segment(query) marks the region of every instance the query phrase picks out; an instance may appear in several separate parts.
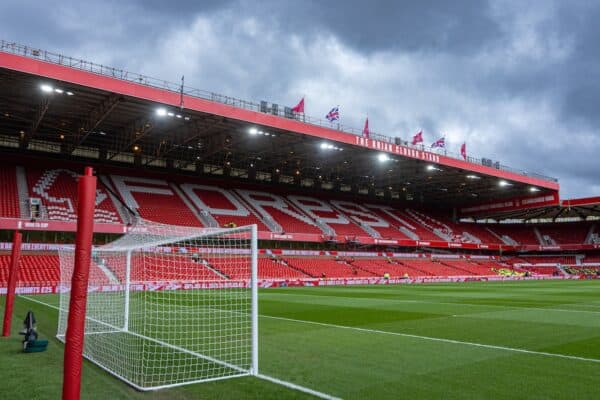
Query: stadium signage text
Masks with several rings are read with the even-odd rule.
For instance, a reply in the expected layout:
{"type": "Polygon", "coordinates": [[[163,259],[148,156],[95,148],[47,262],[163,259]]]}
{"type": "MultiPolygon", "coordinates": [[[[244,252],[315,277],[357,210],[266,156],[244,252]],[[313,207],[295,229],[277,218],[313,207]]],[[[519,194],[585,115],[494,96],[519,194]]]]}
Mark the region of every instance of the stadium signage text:
{"type": "MultiPolygon", "coordinates": [[[[588,277],[575,275],[571,276],[536,276],[526,277],[493,275],[495,276],[451,276],[447,277],[395,278],[386,279],[380,278],[351,278],[329,279],[305,279],[283,280],[259,280],[258,285],[262,288],[267,288],[307,286],[333,286],[366,285],[409,284],[455,282],[488,281],[512,281],[535,280],[567,280],[600,279],[596,276],[588,277]]],[[[249,282],[243,281],[225,281],[221,282],[197,282],[193,283],[173,282],[149,282],[130,286],[132,291],[151,291],[211,289],[215,290],[233,288],[249,288],[249,282]]],[[[69,292],[68,288],[59,285],[55,286],[49,285],[41,286],[16,287],[16,294],[39,294],[62,293],[69,292]]],[[[124,290],[122,285],[102,285],[89,288],[94,292],[116,292],[124,290]]],[[[0,288],[0,295],[6,294],[6,288],[0,288]]]]}
{"type": "Polygon", "coordinates": [[[358,136],[355,136],[355,144],[364,147],[387,152],[407,157],[414,158],[435,163],[439,163],[440,159],[439,155],[432,153],[386,142],[376,140],[358,136]]]}

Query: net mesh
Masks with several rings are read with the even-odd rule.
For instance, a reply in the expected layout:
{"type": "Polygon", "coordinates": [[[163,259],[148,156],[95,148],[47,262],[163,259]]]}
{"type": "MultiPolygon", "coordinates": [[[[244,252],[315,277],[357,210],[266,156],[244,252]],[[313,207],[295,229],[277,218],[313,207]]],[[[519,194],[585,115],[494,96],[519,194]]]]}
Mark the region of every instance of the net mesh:
{"type": "MultiPolygon", "coordinates": [[[[253,351],[252,298],[252,227],[228,229],[202,229],[163,225],[147,221],[140,221],[125,236],[109,244],[94,248],[91,262],[86,316],[84,356],[138,389],[145,390],[250,374],[252,370],[253,351]]],[[[61,287],[58,338],[64,341],[68,317],[70,284],[73,272],[74,254],[72,250],[60,251],[61,287]]]]}

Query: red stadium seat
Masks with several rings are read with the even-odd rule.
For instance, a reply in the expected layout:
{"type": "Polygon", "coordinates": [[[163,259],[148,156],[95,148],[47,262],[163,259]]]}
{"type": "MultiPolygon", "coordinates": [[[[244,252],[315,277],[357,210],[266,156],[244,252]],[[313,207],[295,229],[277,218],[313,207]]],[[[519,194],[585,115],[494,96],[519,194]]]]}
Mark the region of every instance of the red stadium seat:
{"type": "MultiPolygon", "coordinates": [[[[2,184],[2,190],[0,190],[0,217],[9,218],[19,218],[20,216],[19,198],[17,186],[16,168],[13,166],[0,166],[0,181],[2,184]]],[[[23,199],[21,200],[25,201],[28,199],[23,199]]]]}

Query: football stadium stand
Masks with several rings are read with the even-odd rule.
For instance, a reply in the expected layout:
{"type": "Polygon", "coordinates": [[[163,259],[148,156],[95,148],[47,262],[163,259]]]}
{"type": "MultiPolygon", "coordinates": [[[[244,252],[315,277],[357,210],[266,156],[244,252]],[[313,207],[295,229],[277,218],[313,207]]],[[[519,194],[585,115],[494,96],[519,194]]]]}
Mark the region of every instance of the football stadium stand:
{"type": "MultiPolygon", "coordinates": [[[[577,223],[528,225],[518,224],[479,224],[454,222],[450,217],[437,211],[418,210],[414,208],[396,208],[383,204],[365,204],[333,194],[326,198],[321,195],[302,195],[293,191],[282,193],[276,189],[257,185],[241,184],[233,187],[223,182],[191,177],[179,177],[170,179],[136,176],[134,172],[127,175],[109,172],[101,176],[97,193],[95,222],[107,224],[123,224],[130,221],[132,212],[146,219],[165,224],[198,227],[226,227],[258,224],[258,231],[282,234],[298,234],[341,238],[345,241],[355,238],[428,241],[485,245],[546,245],[583,244],[589,242],[595,227],[594,223],[577,223]]],[[[62,167],[42,169],[1,165],[0,173],[6,188],[0,195],[0,218],[15,218],[70,222],[75,221],[76,190],[77,174],[74,170],[62,167]],[[40,202],[40,212],[34,216],[27,204],[33,199],[40,202]]]]}
{"type": "MultiPolygon", "coordinates": [[[[384,253],[374,257],[371,253],[354,252],[350,255],[340,256],[326,255],[306,256],[262,254],[258,259],[258,279],[288,281],[317,279],[362,278],[381,278],[388,274],[391,278],[487,277],[516,275],[549,276],[569,275],[594,276],[600,272],[600,256],[530,256],[497,258],[482,256],[476,258],[456,255],[439,257],[423,254],[409,256],[392,257],[384,253]],[[577,257],[583,263],[577,264],[577,257]]],[[[196,258],[191,254],[158,255],[155,260],[150,256],[145,255],[143,271],[134,269],[133,283],[154,282],[203,282],[237,280],[246,277],[250,271],[241,270],[239,265],[232,265],[227,257],[196,258]]],[[[60,280],[60,261],[56,252],[38,251],[27,251],[21,257],[19,278],[20,286],[57,286],[60,280]]],[[[123,281],[122,272],[111,270],[111,259],[95,257],[92,262],[90,273],[96,277],[94,281],[109,285],[123,281]]],[[[10,253],[0,253],[0,286],[7,285],[10,253]]],[[[133,256],[132,263],[137,261],[133,256]]]]}
{"type": "Polygon", "coordinates": [[[19,198],[17,184],[16,168],[13,166],[4,166],[0,168],[0,182],[2,182],[2,190],[0,190],[0,216],[6,218],[16,218],[20,217],[19,198]]]}
{"type": "MultiPolygon", "coordinates": [[[[0,70],[6,102],[15,106],[15,114],[33,117],[5,118],[1,121],[0,145],[3,156],[0,166],[0,234],[18,230],[69,232],[75,231],[78,176],[84,166],[93,165],[98,179],[94,219],[96,232],[116,236],[131,231],[139,218],[167,225],[215,228],[257,224],[261,247],[273,248],[272,253],[262,252],[258,260],[258,276],[265,280],[296,280],[350,278],[462,277],[590,275],[598,269],[600,197],[560,201],[558,180],[543,175],[518,170],[484,158],[454,156],[413,145],[399,137],[392,137],[373,132],[368,139],[340,125],[337,130],[308,116],[291,113],[288,108],[264,102],[257,103],[171,85],[166,82],[58,55],[3,41],[0,45],[6,63],[0,70]],[[50,92],[63,100],[52,102],[52,113],[31,113],[50,92]],[[52,91],[40,87],[40,77],[62,83],[52,91]],[[21,88],[39,88],[37,96],[21,88]],[[283,249],[305,249],[310,255],[283,249]],[[85,78],[93,78],[97,85],[92,87],[85,78]]],[[[195,258],[187,253],[145,259],[145,271],[134,271],[133,281],[235,281],[248,276],[249,271],[229,264],[226,257],[195,258]]],[[[21,261],[20,283],[35,285],[57,285],[60,267],[57,252],[25,251],[21,261]]],[[[91,274],[98,274],[96,281],[111,284],[124,280],[105,258],[93,258],[91,274]]],[[[0,253],[0,281],[6,282],[9,255],[0,253]]]]}

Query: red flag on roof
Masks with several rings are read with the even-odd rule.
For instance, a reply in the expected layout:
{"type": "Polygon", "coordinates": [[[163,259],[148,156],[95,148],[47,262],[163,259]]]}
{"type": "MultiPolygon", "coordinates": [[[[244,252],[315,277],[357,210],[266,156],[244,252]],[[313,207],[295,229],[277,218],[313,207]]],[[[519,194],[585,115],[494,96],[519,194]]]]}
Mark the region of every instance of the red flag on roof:
{"type": "Polygon", "coordinates": [[[464,142],[461,146],[460,150],[461,154],[461,155],[465,160],[467,159],[466,146],[466,142],[464,142]]]}
{"type": "Polygon", "coordinates": [[[419,143],[422,143],[423,141],[422,131],[420,131],[413,136],[412,145],[415,145],[419,143]]]}
{"type": "Polygon", "coordinates": [[[298,104],[294,107],[292,109],[293,112],[300,113],[304,113],[304,98],[302,98],[298,104]]]}
{"type": "Polygon", "coordinates": [[[368,116],[365,121],[365,124],[362,133],[364,137],[369,138],[370,135],[369,126],[368,116]]]}

